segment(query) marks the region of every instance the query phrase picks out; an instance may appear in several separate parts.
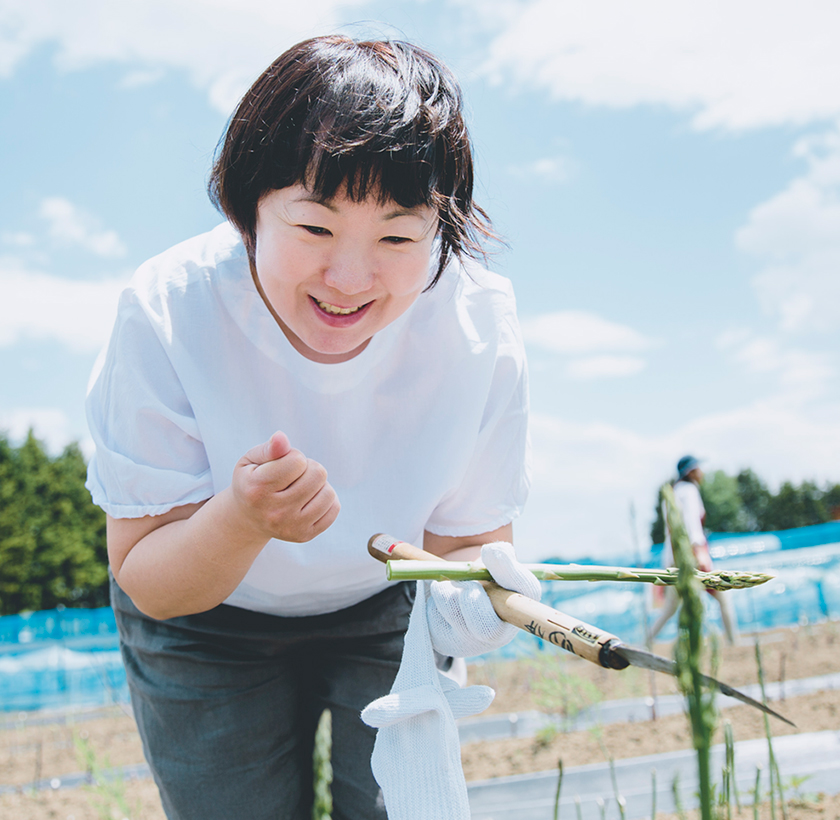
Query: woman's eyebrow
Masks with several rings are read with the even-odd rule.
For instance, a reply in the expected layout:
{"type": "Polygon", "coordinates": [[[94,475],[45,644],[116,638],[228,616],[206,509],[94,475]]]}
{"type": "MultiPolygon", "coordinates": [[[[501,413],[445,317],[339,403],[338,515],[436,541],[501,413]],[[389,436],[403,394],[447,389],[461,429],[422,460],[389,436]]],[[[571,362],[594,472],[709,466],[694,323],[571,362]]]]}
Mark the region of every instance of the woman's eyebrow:
{"type": "MultiPolygon", "coordinates": [[[[382,221],[388,221],[399,217],[406,216],[416,217],[425,220],[426,215],[423,211],[427,206],[421,204],[411,207],[400,207],[384,215],[382,221]]],[[[315,194],[304,193],[294,198],[292,202],[306,202],[320,205],[335,213],[340,213],[340,209],[331,200],[315,194]]]]}
{"type": "Polygon", "coordinates": [[[320,205],[338,214],[339,209],[331,201],[316,194],[302,194],[291,201],[296,203],[301,202],[307,202],[320,205]]]}
{"type": "Polygon", "coordinates": [[[423,212],[425,206],[421,205],[418,205],[411,208],[399,208],[385,215],[383,221],[391,220],[392,219],[403,216],[410,216],[420,218],[425,220],[426,216],[423,212]]]}

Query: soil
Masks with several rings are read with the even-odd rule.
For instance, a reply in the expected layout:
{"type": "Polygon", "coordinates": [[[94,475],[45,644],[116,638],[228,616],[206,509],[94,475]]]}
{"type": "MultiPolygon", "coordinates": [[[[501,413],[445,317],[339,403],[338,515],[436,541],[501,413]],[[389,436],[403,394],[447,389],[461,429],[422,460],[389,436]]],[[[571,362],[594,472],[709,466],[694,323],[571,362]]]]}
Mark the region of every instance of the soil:
{"type": "MultiPolygon", "coordinates": [[[[465,745],[461,751],[466,779],[474,780],[555,769],[561,757],[565,768],[619,758],[632,757],[691,748],[690,730],[684,714],[671,715],[647,722],[615,724],[579,732],[563,732],[563,716],[574,716],[580,709],[597,701],[677,693],[676,682],[672,677],[631,668],[618,672],[603,669],[569,654],[547,652],[530,661],[487,664],[471,668],[470,682],[491,685],[498,694],[485,714],[521,711],[535,708],[558,716],[556,729],[541,732],[537,737],[504,739],[465,745]]],[[[840,671],[840,626],[830,622],[818,626],[761,633],[762,665],[766,682],[812,677],[840,671]]],[[[795,723],[795,728],[771,717],[770,721],[774,736],[840,728],[840,690],[828,690],[772,703],[774,709],[795,723]]],[[[743,638],[737,647],[722,647],[716,677],[736,687],[758,681],[755,651],[749,638],[743,638]]],[[[725,709],[713,743],[723,743],[723,720],[731,721],[735,741],[765,737],[762,712],[746,705],[725,709]]],[[[658,644],[653,651],[669,657],[670,647],[658,644]]]]}
{"type": "MultiPolygon", "coordinates": [[[[563,732],[563,718],[596,701],[651,696],[654,684],[658,695],[676,693],[672,678],[635,669],[607,671],[564,653],[544,653],[535,659],[470,666],[470,683],[487,683],[497,690],[497,698],[485,714],[539,709],[559,716],[557,726],[535,738],[515,738],[464,745],[461,756],[468,781],[555,769],[561,757],[565,768],[595,762],[691,748],[686,717],[677,714],[652,721],[610,725],[582,732],[563,732]]],[[[92,718],[69,714],[44,725],[32,725],[35,715],[13,717],[0,732],[0,785],[18,787],[18,791],[0,794],[0,817],[18,820],[123,820],[166,820],[152,780],[127,781],[110,787],[98,785],[33,792],[23,786],[35,780],[50,780],[88,769],[85,754],[99,768],[143,762],[141,745],[133,719],[116,706],[92,718]]],[[[762,660],[766,681],[780,681],[840,672],[840,625],[832,623],[761,634],[762,660]]],[[[773,735],[840,729],[840,691],[830,690],[775,702],[773,707],[798,724],[795,729],[771,717],[773,735]]],[[[737,648],[723,648],[716,676],[737,687],[757,680],[756,658],[750,640],[745,638],[737,648]]],[[[840,797],[806,795],[790,804],[789,818],[793,820],[840,820],[840,797]]],[[[745,705],[724,710],[722,718],[731,722],[736,741],[765,736],[762,715],[745,705]]],[[[660,644],[654,651],[668,656],[670,648],[660,644]]],[[[741,817],[752,816],[752,810],[745,809],[741,817]]],[[[720,730],[714,742],[723,742],[720,730]]]]}

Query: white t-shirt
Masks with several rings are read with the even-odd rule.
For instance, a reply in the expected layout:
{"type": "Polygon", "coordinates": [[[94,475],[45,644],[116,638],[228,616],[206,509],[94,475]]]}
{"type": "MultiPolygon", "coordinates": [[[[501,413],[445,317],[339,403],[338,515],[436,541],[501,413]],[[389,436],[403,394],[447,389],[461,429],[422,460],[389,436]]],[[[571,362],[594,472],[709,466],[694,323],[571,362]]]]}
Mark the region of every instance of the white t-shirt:
{"type": "MultiPolygon", "coordinates": [[[[694,545],[705,545],[707,541],[703,525],[705,510],[698,485],[690,480],[678,480],[673,486],[676,504],[680,511],[686,528],[690,543],[694,545]]],[[[663,553],[663,566],[675,566],[672,544],[666,518],[665,546],[663,553]]]]}
{"type": "Polygon", "coordinates": [[[87,486],[95,502],[115,519],[159,515],[176,506],[202,501],[228,487],[238,458],[280,429],[295,448],[324,465],[342,506],[337,521],[307,544],[270,540],[227,603],[252,610],[287,616],[316,614],[348,607],[386,588],[384,567],[366,553],[367,540],[378,531],[421,545],[424,529],[439,535],[461,536],[493,531],[519,515],[530,487],[526,365],[510,282],[475,265],[450,264],[434,289],[421,295],[406,313],[374,336],[360,355],[340,365],[311,362],[294,350],[255,289],[242,241],[227,222],[144,263],[122,295],[111,341],[92,374],[87,403],[88,421],[97,448],[89,465],[87,486]]]}

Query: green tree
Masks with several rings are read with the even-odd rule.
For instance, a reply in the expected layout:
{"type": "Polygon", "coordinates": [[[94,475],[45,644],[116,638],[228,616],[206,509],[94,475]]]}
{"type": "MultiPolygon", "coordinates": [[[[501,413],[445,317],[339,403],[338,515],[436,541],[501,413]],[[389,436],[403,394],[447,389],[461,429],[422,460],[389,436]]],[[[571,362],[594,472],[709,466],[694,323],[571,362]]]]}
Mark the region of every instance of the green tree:
{"type": "Polygon", "coordinates": [[[657,496],[655,508],[655,517],[651,527],[650,535],[652,544],[660,544],[664,542],[665,538],[665,524],[663,512],[663,501],[661,487],[657,496]]]}
{"type": "Polygon", "coordinates": [[[769,504],[763,522],[765,530],[778,530],[822,523],[829,520],[828,511],[823,503],[823,492],[812,482],[804,482],[799,488],[789,482],[785,482],[769,504]]]}
{"type": "Polygon", "coordinates": [[[719,469],[707,477],[700,487],[700,491],[706,512],[704,526],[708,531],[717,532],[742,532],[748,530],[747,519],[737,479],[728,475],[719,469]]]}
{"type": "Polygon", "coordinates": [[[50,457],[31,431],[25,441],[15,449],[6,437],[0,436],[0,614],[11,614],[21,611],[53,608],[60,604],[68,606],[103,606],[108,604],[107,556],[104,513],[93,505],[84,485],[86,470],[84,459],[77,445],[71,443],[59,457],[50,457]]]}
{"type": "Polygon", "coordinates": [[[739,494],[743,504],[745,519],[745,531],[761,531],[766,518],[768,507],[772,500],[772,494],[758,476],[750,469],[740,471],[736,478],[739,494]]]}

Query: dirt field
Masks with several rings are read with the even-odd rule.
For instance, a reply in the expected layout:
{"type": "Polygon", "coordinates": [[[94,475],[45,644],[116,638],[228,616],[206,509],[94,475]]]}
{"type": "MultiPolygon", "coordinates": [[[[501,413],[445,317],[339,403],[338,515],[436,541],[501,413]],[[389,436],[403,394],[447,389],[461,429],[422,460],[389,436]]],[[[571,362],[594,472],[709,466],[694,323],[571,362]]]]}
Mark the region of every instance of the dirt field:
{"type": "MultiPolygon", "coordinates": [[[[535,662],[513,662],[470,667],[470,682],[493,685],[498,697],[487,713],[513,712],[539,708],[562,716],[557,730],[529,739],[517,738],[466,745],[462,755],[467,779],[481,779],[555,768],[560,757],[567,768],[587,763],[689,748],[690,738],[685,718],[679,714],[647,722],[611,725],[583,732],[563,733],[562,714],[573,715],[582,707],[601,700],[651,695],[651,679],[648,673],[632,669],[612,673],[563,653],[547,653],[535,662]]],[[[0,733],[0,785],[19,786],[21,791],[0,795],[0,818],[11,820],[123,820],[165,820],[153,782],[133,780],[109,789],[100,786],[32,792],[22,786],[37,779],[50,779],[85,770],[85,752],[93,755],[95,768],[142,762],[142,751],[133,720],[116,707],[97,719],[33,726],[20,719],[0,733]]],[[[840,626],[834,622],[817,627],[787,630],[762,635],[762,653],[767,682],[840,672],[840,626]]],[[[774,703],[774,707],[798,724],[796,730],[771,718],[774,735],[840,728],[840,691],[827,691],[774,703]]],[[[723,649],[718,677],[736,686],[757,681],[755,656],[747,642],[734,649],[723,649]]],[[[802,788],[807,797],[792,804],[788,817],[801,820],[840,820],[840,799],[807,795],[807,783],[802,788]]],[[[725,710],[723,717],[731,721],[736,741],[764,736],[761,714],[745,706],[725,710]]],[[[676,690],[668,676],[655,675],[657,694],[670,694],[676,690]]],[[[660,654],[669,654],[668,646],[658,646],[660,654]]],[[[742,817],[752,817],[752,809],[744,810],[742,817]]]]}
{"type": "MultiPolygon", "coordinates": [[[[631,668],[617,672],[603,669],[565,653],[546,653],[536,661],[478,666],[471,671],[471,682],[491,684],[498,694],[486,714],[512,712],[535,708],[561,716],[556,733],[548,731],[535,738],[513,738],[466,745],[461,752],[467,780],[554,769],[560,757],[566,767],[602,762],[610,756],[616,759],[690,748],[690,731],[684,715],[671,715],[654,721],[616,724],[581,732],[563,732],[563,714],[572,716],[584,706],[603,700],[651,696],[652,681],[659,695],[677,693],[674,678],[631,668]]],[[[812,628],[784,630],[762,635],[762,664],[766,682],[812,677],[840,671],[840,629],[835,622],[812,628]]],[[[830,690],[772,703],[774,708],[796,724],[796,729],[772,717],[770,727],[775,736],[840,728],[840,690],[830,690]]],[[[757,682],[757,668],[754,650],[745,640],[738,647],[722,648],[718,678],[736,686],[757,682]]],[[[722,711],[722,717],[732,723],[735,741],[764,737],[763,717],[759,711],[744,705],[722,711]]],[[[669,656],[669,646],[655,646],[657,653],[669,656]]],[[[714,742],[723,742],[722,723],[714,742]]]]}

